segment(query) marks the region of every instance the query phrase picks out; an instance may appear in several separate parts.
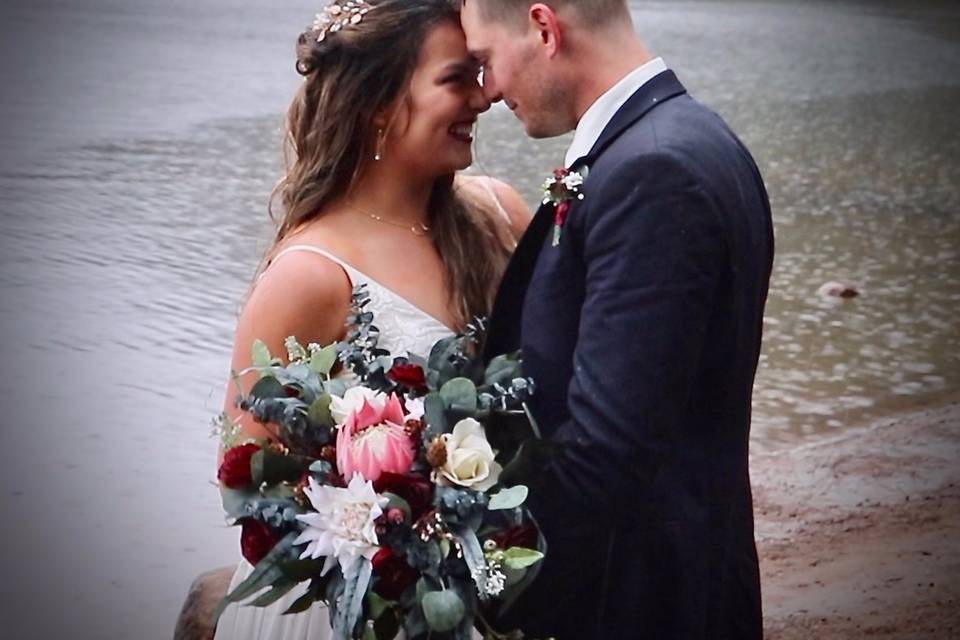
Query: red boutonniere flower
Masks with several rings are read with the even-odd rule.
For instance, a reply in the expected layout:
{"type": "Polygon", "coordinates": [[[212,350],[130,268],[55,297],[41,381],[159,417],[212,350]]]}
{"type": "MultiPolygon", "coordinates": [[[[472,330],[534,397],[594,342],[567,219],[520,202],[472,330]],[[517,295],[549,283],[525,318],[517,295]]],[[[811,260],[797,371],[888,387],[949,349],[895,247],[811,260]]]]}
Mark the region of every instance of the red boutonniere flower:
{"type": "Polygon", "coordinates": [[[554,216],[554,233],[552,246],[558,246],[562,229],[574,200],[584,200],[584,195],[581,191],[584,178],[580,173],[566,168],[559,168],[554,170],[553,175],[547,179],[543,185],[544,196],[542,201],[544,205],[553,204],[555,209],[554,216]]]}

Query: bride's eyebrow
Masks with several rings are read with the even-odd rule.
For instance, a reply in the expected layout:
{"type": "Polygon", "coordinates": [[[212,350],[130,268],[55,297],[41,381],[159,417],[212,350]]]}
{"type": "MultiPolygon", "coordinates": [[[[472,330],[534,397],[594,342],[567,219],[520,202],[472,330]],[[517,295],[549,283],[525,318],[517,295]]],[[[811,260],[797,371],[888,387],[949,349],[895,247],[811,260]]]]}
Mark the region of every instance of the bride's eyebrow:
{"type": "Polygon", "coordinates": [[[443,68],[443,75],[449,75],[461,73],[473,73],[478,70],[479,65],[478,61],[472,57],[468,57],[468,58],[449,63],[443,68]]]}

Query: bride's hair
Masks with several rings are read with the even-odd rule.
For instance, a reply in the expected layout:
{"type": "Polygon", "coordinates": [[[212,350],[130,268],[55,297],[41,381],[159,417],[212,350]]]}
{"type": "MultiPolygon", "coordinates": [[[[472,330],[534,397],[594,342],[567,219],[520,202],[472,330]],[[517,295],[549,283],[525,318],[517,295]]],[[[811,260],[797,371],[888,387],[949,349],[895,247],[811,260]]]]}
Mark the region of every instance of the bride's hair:
{"type": "MultiPolygon", "coordinates": [[[[374,115],[403,95],[418,62],[420,47],[431,27],[448,20],[459,27],[459,4],[448,0],[367,0],[369,11],[361,15],[357,24],[348,24],[335,31],[317,24],[298,38],[296,67],[304,80],[287,112],[284,151],[286,172],[271,194],[270,215],[279,225],[268,257],[290,232],[322,214],[325,206],[348,193],[356,184],[367,162],[372,161],[378,144],[374,115]],[[276,205],[280,205],[282,213],[277,216],[276,205]]],[[[433,187],[428,210],[432,238],[443,261],[448,294],[461,326],[475,316],[488,314],[496,287],[508,259],[509,232],[474,200],[457,191],[453,174],[439,178],[433,187]]]]}

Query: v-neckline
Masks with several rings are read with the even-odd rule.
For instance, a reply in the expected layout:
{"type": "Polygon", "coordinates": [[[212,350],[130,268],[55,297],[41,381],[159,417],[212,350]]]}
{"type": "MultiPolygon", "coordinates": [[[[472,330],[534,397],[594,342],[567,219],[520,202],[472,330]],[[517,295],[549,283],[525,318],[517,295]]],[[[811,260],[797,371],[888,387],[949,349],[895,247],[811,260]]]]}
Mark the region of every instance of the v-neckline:
{"type": "Polygon", "coordinates": [[[393,289],[383,284],[347,262],[343,261],[343,266],[348,267],[369,282],[379,287],[424,316],[449,332],[456,335],[458,332],[451,328],[443,321],[397,292],[393,289]]]}

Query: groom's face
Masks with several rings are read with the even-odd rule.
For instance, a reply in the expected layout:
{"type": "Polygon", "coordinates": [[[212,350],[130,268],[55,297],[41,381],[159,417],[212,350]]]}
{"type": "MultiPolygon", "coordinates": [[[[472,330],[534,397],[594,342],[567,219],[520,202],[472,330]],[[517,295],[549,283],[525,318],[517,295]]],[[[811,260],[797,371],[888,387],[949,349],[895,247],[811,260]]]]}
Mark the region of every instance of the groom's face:
{"type": "Polygon", "coordinates": [[[468,49],[483,67],[482,85],[485,96],[490,102],[503,101],[524,125],[528,135],[535,138],[554,136],[565,131],[557,131],[556,102],[558,97],[545,71],[546,61],[542,59],[536,32],[524,28],[523,24],[509,25],[487,19],[479,10],[478,4],[484,0],[468,0],[462,4],[461,22],[466,38],[468,49]]]}

